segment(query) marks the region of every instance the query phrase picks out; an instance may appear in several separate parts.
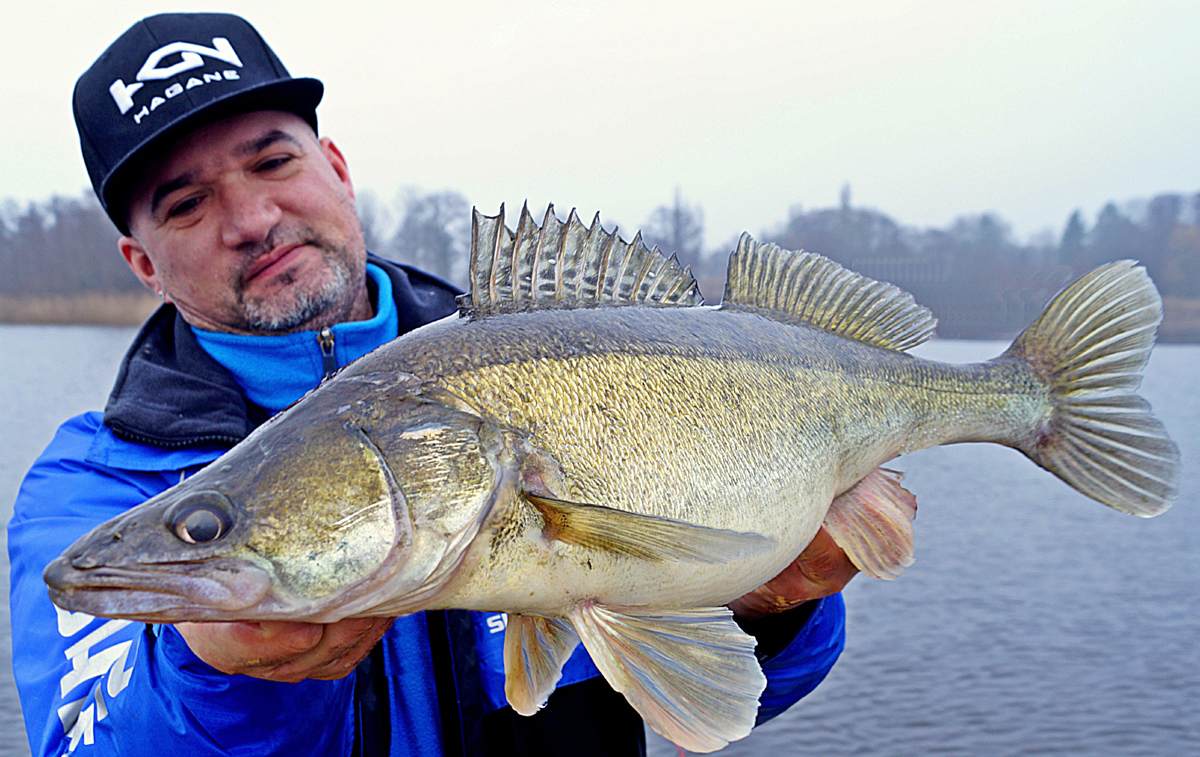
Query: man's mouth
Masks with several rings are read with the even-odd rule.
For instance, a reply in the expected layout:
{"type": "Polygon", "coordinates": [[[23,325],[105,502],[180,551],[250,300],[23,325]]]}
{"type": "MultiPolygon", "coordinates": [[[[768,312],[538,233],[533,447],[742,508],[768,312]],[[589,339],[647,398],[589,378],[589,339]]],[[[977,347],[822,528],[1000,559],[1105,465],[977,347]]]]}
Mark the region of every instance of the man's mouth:
{"type": "Polygon", "coordinates": [[[294,263],[299,250],[307,245],[298,243],[279,247],[255,260],[246,273],[243,280],[248,284],[257,279],[269,278],[284,271],[294,263]]]}

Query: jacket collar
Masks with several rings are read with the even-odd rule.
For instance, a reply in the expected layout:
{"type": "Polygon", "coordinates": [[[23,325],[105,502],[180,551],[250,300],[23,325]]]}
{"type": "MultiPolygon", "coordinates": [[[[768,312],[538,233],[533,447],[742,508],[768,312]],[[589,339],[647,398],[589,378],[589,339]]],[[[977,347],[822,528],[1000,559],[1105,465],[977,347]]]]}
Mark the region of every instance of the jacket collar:
{"type": "MultiPolygon", "coordinates": [[[[234,376],[200,346],[194,334],[172,304],[160,307],[142,327],[123,360],[104,412],[104,423],[122,440],[168,449],[202,446],[237,444],[270,415],[245,398],[234,376]]],[[[386,272],[392,284],[392,295],[398,309],[400,334],[455,312],[455,296],[461,292],[449,283],[411,267],[370,255],[368,259],[386,272]]]]}
{"type": "Polygon", "coordinates": [[[202,348],[219,363],[233,373],[243,393],[251,402],[274,414],[294,403],[336,370],[395,338],[398,333],[398,318],[388,274],[372,263],[367,264],[367,280],[370,299],[375,312],[370,318],[339,322],[319,331],[307,330],[272,336],[235,334],[203,330],[193,326],[191,330],[202,348]]]}

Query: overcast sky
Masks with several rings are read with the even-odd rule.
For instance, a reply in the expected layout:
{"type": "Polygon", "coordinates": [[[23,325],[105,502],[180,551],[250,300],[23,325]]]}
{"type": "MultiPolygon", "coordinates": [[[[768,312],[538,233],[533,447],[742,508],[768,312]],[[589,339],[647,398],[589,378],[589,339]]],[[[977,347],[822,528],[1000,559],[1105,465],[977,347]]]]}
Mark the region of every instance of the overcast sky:
{"type": "MultiPolygon", "coordinates": [[[[347,155],[356,185],[390,202],[402,186],[456,190],[487,212],[528,199],[532,208],[575,206],[632,230],[680,187],[685,200],[703,205],[710,248],[746,229],[756,234],[785,220],[790,206],[834,206],[843,184],[851,184],[854,204],[878,208],[908,226],[944,226],[958,215],[993,211],[1010,221],[1020,239],[1046,228],[1060,234],[1069,212],[1080,207],[1091,222],[1105,201],[1200,190],[1200,2],[857,1],[819,2],[308,2],[280,2],[211,2],[200,9],[237,11],[257,26],[294,75],[316,76],[327,84],[320,127],[347,155]]],[[[198,6],[160,1],[51,2],[6,4],[0,36],[4,74],[0,78],[0,196],[39,201],[54,193],[75,195],[88,185],[69,111],[73,80],[126,28],[143,15],[198,6]]]]}

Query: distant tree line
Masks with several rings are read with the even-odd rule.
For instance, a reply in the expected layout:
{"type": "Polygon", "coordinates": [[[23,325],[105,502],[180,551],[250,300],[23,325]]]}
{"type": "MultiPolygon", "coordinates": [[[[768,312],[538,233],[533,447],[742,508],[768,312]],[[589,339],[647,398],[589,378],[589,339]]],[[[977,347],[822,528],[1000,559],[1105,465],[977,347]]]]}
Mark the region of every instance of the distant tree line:
{"type": "MultiPolygon", "coordinates": [[[[1022,245],[1013,238],[1011,226],[991,213],[958,217],[947,229],[904,227],[880,211],[852,206],[849,187],[845,187],[839,207],[807,210],[795,205],[784,223],[757,236],[787,249],[816,251],[861,274],[901,286],[938,316],[938,334],[944,337],[993,338],[1012,336],[1036,317],[1051,297],[1076,277],[1103,263],[1123,259],[1137,259],[1155,281],[1166,302],[1167,317],[1159,334],[1166,340],[1200,341],[1200,195],[1162,194],[1150,200],[1129,202],[1123,212],[1114,202],[1107,203],[1089,229],[1080,210],[1071,213],[1061,237],[1045,233],[1022,245]]],[[[654,210],[643,229],[644,239],[692,266],[709,300],[719,300],[729,249],[704,251],[701,209],[683,202],[677,193],[674,203],[654,210]]]]}
{"type": "Polygon", "coordinates": [[[117,243],[119,234],[90,191],[78,198],[56,196],[44,202],[29,203],[23,207],[16,201],[9,199],[0,204],[0,296],[68,296],[86,292],[132,292],[142,288],[118,252],[117,243]]]}
{"type": "MultiPolygon", "coordinates": [[[[1143,263],[1168,302],[1187,304],[1200,320],[1200,195],[1165,194],[1120,206],[1108,202],[1089,228],[1081,210],[1071,214],[1061,235],[1043,234],[1023,244],[1014,239],[1010,225],[994,214],[962,216],[943,229],[905,227],[880,211],[854,206],[846,186],[839,207],[808,209],[795,205],[784,222],[755,236],[786,248],[816,251],[862,274],[893,283],[909,291],[939,317],[938,333],[944,337],[983,338],[1012,335],[1036,316],[1050,297],[1073,278],[1104,262],[1131,257],[1143,263]]],[[[22,205],[11,199],[0,204],[0,296],[60,296],[99,291],[127,292],[141,287],[115,249],[118,234],[90,193],[80,198],[58,198],[22,205]]],[[[412,264],[462,285],[466,282],[470,237],[470,203],[454,190],[426,193],[409,189],[388,205],[368,192],[359,196],[359,209],[369,249],[388,258],[412,264]]],[[[644,240],[692,267],[709,302],[720,300],[729,246],[705,248],[702,207],[685,202],[678,189],[672,201],[653,210],[641,227],[644,240]]]]}
{"type": "Polygon", "coordinates": [[[359,194],[358,205],[368,249],[388,259],[411,264],[461,286],[466,284],[471,232],[471,206],[461,194],[449,190],[425,194],[411,189],[401,192],[392,206],[383,205],[371,192],[359,194]]]}

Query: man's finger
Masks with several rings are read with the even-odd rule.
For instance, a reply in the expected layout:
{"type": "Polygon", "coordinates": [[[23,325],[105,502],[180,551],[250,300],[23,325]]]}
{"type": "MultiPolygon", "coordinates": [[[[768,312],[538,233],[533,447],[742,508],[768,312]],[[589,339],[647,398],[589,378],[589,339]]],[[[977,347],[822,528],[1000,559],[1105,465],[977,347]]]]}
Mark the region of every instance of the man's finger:
{"type": "Polygon", "coordinates": [[[247,670],[279,665],[315,647],[322,639],[322,628],[319,624],[282,621],[264,621],[259,622],[201,623],[178,623],[176,627],[194,653],[209,665],[225,673],[242,673],[247,670]]]}
{"type": "Polygon", "coordinates": [[[259,676],[273,680],[292,682],[308,679],[333,680],[345,677],[368,655],[373,647],[390,627],[393,619],[389,618],[353,618],[321,626],[323,634],[319,642],[311,649],[267,671],[263,671],[259,676]]]}
{"type": "Polygon", "coordinates": [[[826,592],[810,598],[816,598],[839,591],[859,572],[826,529],[822,527],[807,548],[803,551],[794,564],[805,580],[811,591],[826,592]]]}

